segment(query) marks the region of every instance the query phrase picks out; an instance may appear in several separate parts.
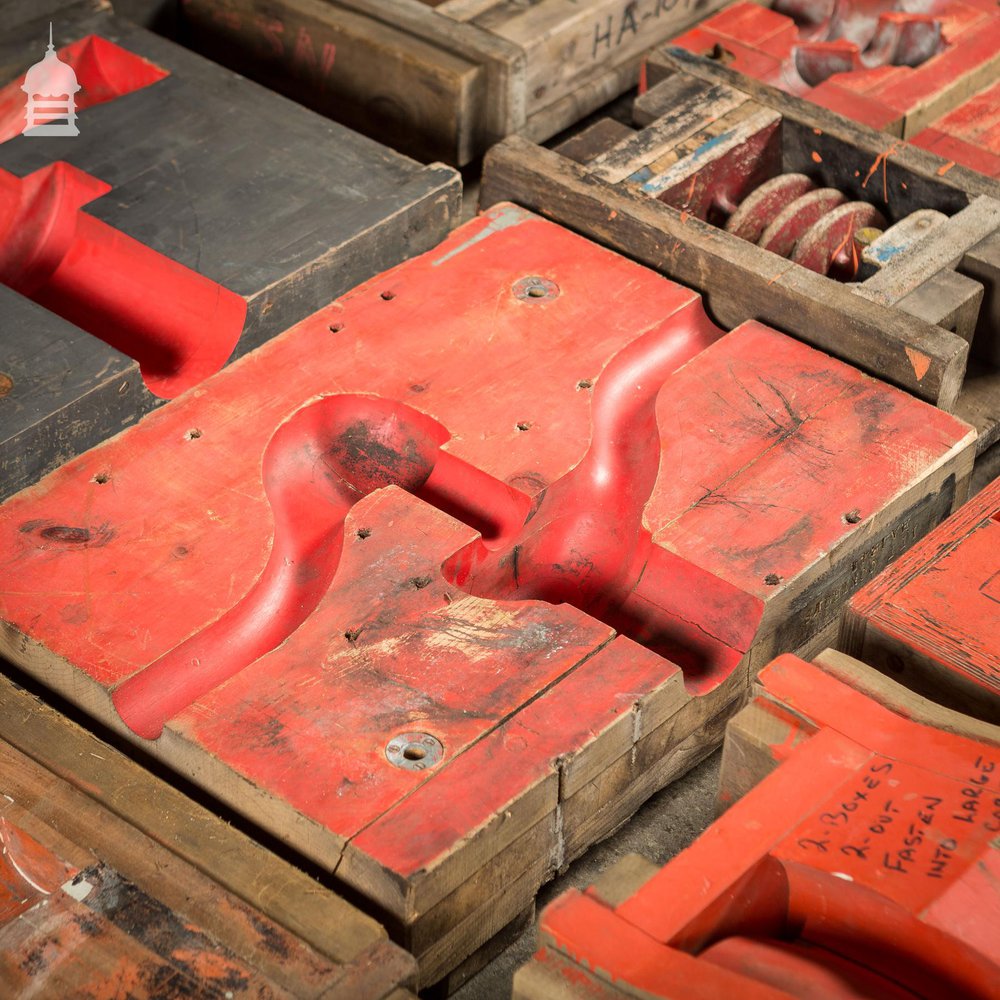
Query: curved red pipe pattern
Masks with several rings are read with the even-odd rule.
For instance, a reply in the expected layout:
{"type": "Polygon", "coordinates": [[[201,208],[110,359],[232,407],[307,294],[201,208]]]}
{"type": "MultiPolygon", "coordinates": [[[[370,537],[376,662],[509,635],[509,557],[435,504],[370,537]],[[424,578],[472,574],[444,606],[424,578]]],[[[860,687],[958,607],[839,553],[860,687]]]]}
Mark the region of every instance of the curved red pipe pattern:
{"type": "MultiPolygon", "coordinates": [[[[470,593],[505,600],[541,599],[553,603],[569,603],[649,645],[649,621],[628,608],[633,597],[642,595],[644,577],[658,582],[663,575],[648,571],[660,552],[642,523],[642,514],[656,480],[661,447],[655,412],[657,394],[671,373],[722,335],[696,302],[672,322],[637,339],[612,358],[593,388],[591,445],[582,461],[533,502],[531,498],[443,449],[450,435],[437,421],[403,403],[368,395],[327,396],[300,409],[275,432],[263,456],[264,487],[274,518],[274,544],[264,572],[245,597],[219,619],[122,683],[112,697],[124,723],[143,738],[156,739],[167,720],[284,641],[313,611],[333,581],[340,560],[346,515],[357,501],[383,487],[398,486],[476,529],[481,536],[444,562],[443,575],[470,593]]],[[[685,649],[670,648],[671,658],[683,665],[685,649]]]]}
{"type": "Polygon", "coordinates": [[[243,297],[156,251],[81,210],[82,206],[112,190],[111,186],[65,162],[56,162],[22,178],[0,169],[0,281],[137,360],[144,380],[151,393],[171,399],[221,368],[233,350],[242,332],[247,306],[243,297]]]}

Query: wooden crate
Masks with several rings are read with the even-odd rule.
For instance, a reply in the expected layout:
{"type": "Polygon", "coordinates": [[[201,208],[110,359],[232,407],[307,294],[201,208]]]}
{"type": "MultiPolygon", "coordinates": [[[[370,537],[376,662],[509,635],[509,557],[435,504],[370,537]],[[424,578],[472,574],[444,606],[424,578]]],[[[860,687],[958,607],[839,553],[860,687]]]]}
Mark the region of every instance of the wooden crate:
{"type": "Polygon", "coordinates": [[[757,668],[779,650],[825,645],[846,597],[962,502],[972,464],[974,432],[960,421],[756,322],[725,335],[706,319],[697,294],[521,209],[506,204],[465,225],[436,249],[363,286],[0,507],[0,646],[20,667],[132,739],[149,738],[148,751],[328,870],[368,904],[420,963],[420,984],[460,981],[463,961],[528,907],[542,882],[630,816],[643,800],[712,751],[757,668]]]}
{"type": "Polygon", "coordinates": [[[162,397],[177,395],[236,355],[251,349],[366,278],[436,243],[458,218],[461,179],[445,167],[422,167],[222,69],[182,48],[108,15],[79,12],[57,21],[55,35],[81,82],[79,136],[24,139],[18,135],[25,122],[24,70],[44,53],[48,21],[12,27],[0,43],[0,138],[0,202],[13,213],[0,226],[0,281],[59,315],[48,315],[4,289],[0,319],[0,381],[7,391],[0,393],[0,500],[35,481],[46,471],[136,420],[162,397]],[[256,147],[266,137],[266,156],[256,147]]]}
{"type": "Polygon", "coordinates": [[[1000,480],[996,480],[854,596],[845,608],[839,643],[841,649],[880,668],[910,687],[952,707],[995,723],[1000,722],[1000,480]]]}
{"type": "Polygon", "coordinates": [[[1000,729],[928,702],[858,661],[828,650],[811,663],[783,655],[762,671],[753,701],[728,723],[720,782],[724,801],[736,803],[692,845],[661,869],[637,855],[622,859],[587,890],[565,892],[541,914],[539,952],[514,978],[515,1000],[652,997],[680,1000],[731,995],[766,1000],[804,996],[995,997],[1000,975],[1000,809],[1000,729]]]}
{"type": "MultiPolygon", "coordinates": [[[[760,4],[739,0],[671,42],[696,55],[717,59],[739,72],[792,93],[876,129],[908,139],[994,81],[1000,73],[1000,11],[992,0],[938,0],[921,11],[887,10],[846,2],[822,23],[798,24],[792,15],[797,1],[760,4]]],[[[821,11],[798,4],[806,22],[821,11]]]]}
{"type": "Polygon", "coordinates": [[[639,131],[607,126],[574,140],[564,156],[515,136],[494,147],[485,160],[481,205],[509,199],[582,232],[701,291],[714,318],[728,328],[751,317],[771,324],[957,414],[978,428],[980,452],[1000,437],[1000,284],[1000,187],[998,183],[851,122],[841,116],[746,78],[716,63],[661,48],[648,59],[648,76],[653,88],[635,103],[639,131]],[[765,177],[798,172],[857,201],[872,203],[892,222],[930,208],[950,216],[910,252],[889,259],[879,272],[851,288],[699,219],[722,192],[738,201],[765,177]]]}
{"type": "Polygon", "coordinates": [[[199,50],[333,118],[419,158],[463,165],[481,156],[492,143],[520,131],[540,140],[557,133],[636,84],[641,55],[721,5],[719,0],[483,0],[190,0],[181,6],[184,37],[199,50]]]}
{"type": "Polygon", "coordinates": [[[0,989],[7,996],[128,997],[282,997],[404,1000],[416,969],[413,958],[389,942],[383,928],[312,878],[282,860],[6,678],[0,678],[0,989]]]}

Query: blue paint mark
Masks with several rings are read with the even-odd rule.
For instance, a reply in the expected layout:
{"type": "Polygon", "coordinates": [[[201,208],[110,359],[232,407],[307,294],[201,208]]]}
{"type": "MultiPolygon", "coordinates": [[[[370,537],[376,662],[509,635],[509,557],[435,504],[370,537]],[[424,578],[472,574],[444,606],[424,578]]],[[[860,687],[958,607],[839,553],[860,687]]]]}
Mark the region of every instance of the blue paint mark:
{"type": "Polygon", "coordinates": [[[887,243],[876,246],[874,244],[869,247],[869,251],[876,261],[883,264],[890,260],[896,255],[907,249],[911,245],[910,243],[898,244],[887,243]]]}
{"type": "MultiPolygon", "coordinates": [[[[718,145],[732,138],[736,131],[731,129],[705,142],[700,146],[688,157],[683,162],[688,161],[695,162],[705,155],[718,145]]],[[[641,190],[646,193],[656,194],[676,183],[671,177],[671,170],[667,169],[664,173],[652,178],[642,185],[641,190]]]]}
{"type": "Polygon", "coordinates": [[[637,184],[646,181],[651,175],[651,170],[647,167],[644,166],[631,175],[626,179],[626,183],[635,183],[637,184]]]}
{"type": "Polygon", "coordinates": [[[489,237],[498,232],[535,218],[532,214],[516,206],[508,204],[503,204],[494,207],[483,214],[492,220],[475,235],[463,243],[451,250],[443,256],[431,262],[432,266],[437,266],[465,251],[475,244],[489,237]]]}

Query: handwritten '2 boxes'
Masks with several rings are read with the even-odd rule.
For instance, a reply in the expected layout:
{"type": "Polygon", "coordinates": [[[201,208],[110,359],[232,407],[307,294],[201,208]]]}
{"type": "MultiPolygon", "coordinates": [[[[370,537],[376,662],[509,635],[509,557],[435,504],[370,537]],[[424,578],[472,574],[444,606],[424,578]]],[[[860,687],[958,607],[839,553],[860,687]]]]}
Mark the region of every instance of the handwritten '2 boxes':
{"type": "Polygon", "coordinates": [[[501,205],[463,227],[436,249],[366,284],[0,508],[2,651],[26,669],[127,734],[153,740],[150,750],[353,886],[418,958],[425,985],[441,978],[527,907],[542,881],[629,816],[643,799],[711,751],[755,670],[778,649],[799,649],[835,625],[843,600],[960,501],[972,463],[973,431],[958,420],[756,322],[725,335],[707,319],[697,294],[512,205],[501,205]]]}
{"type": "Polygon", "coordinates": [[[741,995],[767,1000],[793,997],[995,997],[1000,979],[1000,729],[928,702],[858,661],[829,650],[810,663],[784,655],[763,670],[755,700],[729,723],[723,759],[722,794],[727,801],[747,792],[688,849],[661,869],[640,857],[625,858],[585,894],[571,889],[542,913],[539,954],[514,979],[517,1000],[545,1000],[552,995],[608,998],[642,995],[687,1000],[708,996],[741,995]]]}

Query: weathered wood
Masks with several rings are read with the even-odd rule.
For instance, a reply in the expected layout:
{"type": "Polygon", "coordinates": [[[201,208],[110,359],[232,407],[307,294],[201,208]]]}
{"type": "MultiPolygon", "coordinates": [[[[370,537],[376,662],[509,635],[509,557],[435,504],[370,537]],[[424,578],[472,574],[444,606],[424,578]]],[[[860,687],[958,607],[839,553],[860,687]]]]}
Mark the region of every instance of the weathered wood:
{"type": "Polygon", "coordinates": [[[500,144],[486,158],[481,204],[510,199],[546,214],[701,290],[717,319],[729,326],[753,315],[959,414],[977,427],[981,452],[1000,436],[1000,374],[995,317],[1000,301],[998,219],[1000,184],[891,140],[842,116],[678,49],[660,48],[647,61],[651,88],[636,103],[636,120],[647,125],[577,168],[550,152],[530,150],[519,138],[500,144]],[[850,288],[805,273],[796,265],[783,265],[761,247],[750,249],[723,232],[709,238],[698,219],[722,224],[738,203],[762,181],[781,174],[806,174],[817,188],[836,188],[849,200],[874,204],[890,224],[930,210],[947,220],[906,252],[886,260],[876,275],[869,267],[850,288]],[[849,302],[851,292],[890,307],[895,324],[849,302]],[[964,385],[966,355],[950,333],[972,342],[971,351],[981,359],[964,385]],[[625,189],[666,201],[678,214],[650,206],[641,209],[625,189]],[[769,132],[768,112],[781,118],[775,133],[769,132]]]}
{"type": "Polygon", "coordinates": [[[857,365],[947,409],[954,406],[960,391],[969,346],[954,334],[873,303],[862,302],[845,287],[768,253],[651,198],[592,178],[584,168],[515,136],[494,147],[486,157],[480,200],[484,207],[508,199],[584,233],[701,291],[714,318],[729,327],[751,318],[758,319],[857,365]],[[928,361],[918,374],[908,351],[928,361]]]}
{"type": "Polygon", "coordinates": [[[722,798],[731,808],[683,853],[659,869],[640,858],[624,858],[584,893],[570,889],[540,915],[539,951],[515,978],[515,996],[538,1000],[543,997],[610,998],[660,997],[681,1000],[730,994],[767,1000],[852,988],[868,995],[892,996],[900,985],[922,996],[991,996],[1000,973],[997,814],[1000,729],[926,701],[862,663],[830,649],[812,663],[782,655],[762,671],[753,702],[729,722],[721,781],[722,798]]]}
{"type": "MultiPolygon", "coordinates": [[[[56,26],[58,41],[97,37],[112,53],[167,74],[146,86],[79,112],[80,136],[32,142],[16,139],[0,144],[0,179],[9,179],[14,203],[24,176],[52,170],[57,160],[73,165],[95,190],[77,217],[106,237],[100,247],[115,260],[115,275],[96,267],[81,286],[70,283],[58,296],[49,285],[20,273],[20,259],[6,262],[5,278],[65,318],[61,320],[3,290],[0,336],[4,345],[2,368],[15,387],[0,398],[0,436],[4,441],[0,499],[35,481],[42,472],[138,419],[159,402],[144,386],[144,378],[158,396],[175,395],[224,362],[230,353],[239,356],[378,271],[431,246],[458,220],[461,179],[447,167],[422,167],[222,69],[176,45],[111,16],[78,11],[56,26]],[[184,281],[215,287],[218,295],[202,294],[208,304],[233,301],[224,314],[193,314],[175,366],[152,382],[162,317],[185,310],[184,281]],[[123,286],[118,338],[110,335],[101,304],[123,286]],[[173,385],[172,372],[203,355],[202,371],[173,385]],[[268,136],[267,156],[255,150],[250,136],[268,136]],[[117,350],[95,338],[107,337],[117,350]]],[[[0,63],[10,67],[9,84],[0,91],[0,128],[15,135],[23,125],[24,95],[19,88],[25,67],[43,50],[48,27],[36,21],[12,29],[0,39],[0,63]]],[[[23,239],[29,223],[40,230],[37,240],[45,243],[49,209],[71,227],[77,204],[54,184],[50,199],[0,242],[23,239]]],[[[84,87],[100,87],[100,68],[74,47],[84,87]]]]}
{"type": "Polygon", "coordinates": [[[973,432],[952,417],[756,322],[725,335],[704,318],[697,294],[514,206],[505,204],[468,223],[436,249],[367,283],[133,427],[0,507],[0,564],[14,585],[0,594],[0,646],[21,668],[130,738],[159,736],[148,750],[348,885],[419,959],[421,985],[440,980],[530,904],[539,885],[718,744],[726,718],[743,703],[754,671],[779,648],[799,648],[834,621],[845,598],[963,499],[972,462],[973,432]],[[234,660],[222,647],[193,652],[247,608],[278,571],[275,602],[234,660]],[[606,456],[615,484],[594,508],[589,475],[594,453],[606,456]],[[644,402],[605,448],[608,419],[639,391],[644,402]],[[426,754],[424,769],[394,766],[393,753],[426,754]],[[647,553],[622,571],[622,551],[647,553]]]}
{"type": "Polygon", "coordinates": [[[1000,481],[993,482],[863,589],[846,605],[839,644],[845,651],[890,673],[908,686],[946,705],[993,722],[1000,720],[1000,525],[1000,481]]]}
{"type": "MultiPolygon", "coordinates": [[[[939,43],[915,60],[913,47],[896,65],[891,40],[883,33],[874,41],[861,23],[859,37],[851,33],[851,10],[819,23],[796,23],[787,7],[781,14],[764,4],[738,2],[701,22],[696,28],[674,39],[673,44],[701,57],[721,53],[732,69],[773,84],[878,129],[888,131],[907,139],[984,87],[994,83],[1000,70],[1000,14],[992,3],[969,4],[944,0],[929,13],[939,24],[939,43]],[[857,43],[872,40],[864,59],[857,43]]],[[[923,19],[901,12],[882,26],[890,34],[912,32],[928,26],[920,23],[923,19]]],[[[854,14],[859,21],[873,14],[854,14]]]]}
{"type": "Polygon", "coordinates": [[[11,995],[28,986],[55,995],[99,995],[113,980],[132,983],[129,995],[163,997],[168,984],[178,995],[215,997],[224,988],[238,995],[349,996],[383,997],[413,981],[414,961],[389,943],[382,928],[329,891],[6,679],[0,678],[0,825],[6,869],[0,904],[7,902],[0,932],[0,979],[11,995]]]}
{"type": "Polygon", "coordinates": [[[722,0],[639,0],[542,0],[528,5],[517,3],[448,2],[434,5],[408,0],[249,0],[191,0],[182,7],[182,27],[196,48],[329,116],[422,159],[465,165],[506,135],[522,131],[541,142],[615,98],[637,82],[641,54],[720,6],[722,0]]]}

